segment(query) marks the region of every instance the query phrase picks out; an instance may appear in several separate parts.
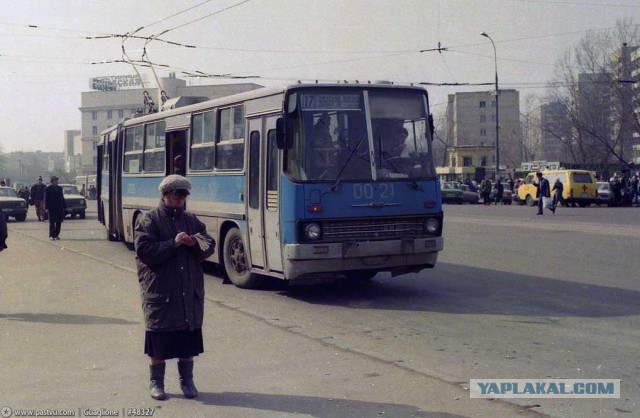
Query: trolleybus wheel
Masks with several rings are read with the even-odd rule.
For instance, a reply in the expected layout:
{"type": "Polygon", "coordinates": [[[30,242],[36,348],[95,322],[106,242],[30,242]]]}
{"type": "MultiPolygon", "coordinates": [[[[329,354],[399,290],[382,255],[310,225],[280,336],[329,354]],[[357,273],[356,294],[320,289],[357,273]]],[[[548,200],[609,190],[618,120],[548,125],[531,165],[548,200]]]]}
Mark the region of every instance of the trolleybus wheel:
{"type": "Polygon", "coordinates": [[[250,272],[250,267],[248,264],[246,249],[241,232],[236,228],[232,228],[227,234],[224,241],[223,252],[224,270],[230,281],[236,286],[240,288],[257,288],[263,283],[264,277],[250,272]]]}

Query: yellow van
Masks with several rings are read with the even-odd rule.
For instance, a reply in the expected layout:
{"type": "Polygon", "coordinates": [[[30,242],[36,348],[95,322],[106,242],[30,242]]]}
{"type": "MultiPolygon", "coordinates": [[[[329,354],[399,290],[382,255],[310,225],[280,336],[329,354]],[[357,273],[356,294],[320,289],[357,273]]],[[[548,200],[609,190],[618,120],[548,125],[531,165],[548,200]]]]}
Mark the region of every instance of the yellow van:
{"type": "MultiPolygon", "coordinates": [[[[597,188],[594,173],[586,170],[546,170],[542,171],[543,175],[549,182],[551,190],[558,177],[563,184],[563,197],[567,203],[576,206],[585,207],[593,203],[597,203],[597,188]]],[[[535,205],[537,202],[535,181],[537,183],[536,173],[532,172],[527,175],[517,191],[519,201],[531,206],[535,205]]]]}

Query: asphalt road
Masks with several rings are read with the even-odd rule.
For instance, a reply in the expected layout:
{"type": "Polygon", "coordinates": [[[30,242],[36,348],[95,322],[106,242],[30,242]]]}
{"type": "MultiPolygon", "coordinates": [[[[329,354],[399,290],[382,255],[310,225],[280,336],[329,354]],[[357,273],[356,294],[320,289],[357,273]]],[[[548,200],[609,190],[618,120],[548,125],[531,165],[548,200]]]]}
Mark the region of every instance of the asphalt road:
{"type": "MultiPolygon", "coordinates": [[[[208,323],[212,323],[212,334],[222,331],[214,353],[245,367],[242,373],[225,363],[206,367],[222,369],[230,386],[216,380],[215,389],[229,394],[221,401],[212,393],[208,405],[235,407],[225,412],[249,409],[249,416],[283,416],[292,412],[316,416],[379,416],[387,405],[386,416],[519,416],[535,412],[557,416],[640,416],[640,368],[637,364],[639,336],[640,290],[637,255],[640,249],[640,208],[559,208],[555,215],[536,216],[534,207],[445,205],[445,248],[435,269],[394,278],[382,273],[365,286],[342,283],[308,286],[284,286],[276,283],[263,290],[250,291],[223,284],[214,271],[207,277],[208,323]],[[471,378],[601,378],[622,379],[620,399],[583,400],[565,399],[510,400],[511,404],[468,399],[467,385],[471,378]],[[346,410],[328,407],[338,398],[350,401],[346,410]],[[307,367],[308,376],[296,376],[307,367]]],[[[55,268],[72,272],[77,281],[96,277],[105,289],[96,297],[95,316],[99,318],[105,293],[114,296],[105,309],[134,335],[140,330],[135,283],[122,284],[134,272],[133,255],[122,244],[107,242],[93,212],[83,221],[76,220],[63,223],[62,242],[46,242],[46,227],[36,222],[11,223],[11,244],[28,252],[31,244],[65,253],[55,268]],[[123,299],[117,289],[128,286],[134,295],[123,299]],[[111,274],[119,278],[109,287],[111,274]]],[[[56,315],[40,317],[47,312],[64,312],[62,300],[57,310],[43,308],[34,313],[26,308],[33,302],[22,294],[11,298],[26,309],[0,309],[0,326],[15,325],[16,321],[55,322],[56,315]]],[[[53,258],[48,254],[46,259],[26,259],[40,265],[53,258]]],[[[138,382],[144,382],[145,375],[134,374],[138,382]]],[[[2,363],[16,358],[5,354],[2,363]]],[[[131,362],[141,361],[139,353],[131,362]]]]}

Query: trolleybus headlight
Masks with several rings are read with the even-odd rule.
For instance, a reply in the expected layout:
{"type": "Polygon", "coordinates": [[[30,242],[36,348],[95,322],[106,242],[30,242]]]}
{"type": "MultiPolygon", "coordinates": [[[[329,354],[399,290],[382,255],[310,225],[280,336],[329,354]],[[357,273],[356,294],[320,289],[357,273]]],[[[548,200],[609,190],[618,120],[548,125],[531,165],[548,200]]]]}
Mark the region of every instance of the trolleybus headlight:
{"type": "Polygon", "coordinates": [[[316,240],[320,238],[321,236],[321,226],[315,223],[310,223],[304,227],[304,231],[305,237],[306,238],[310,240],[316,240]]]}
{"type": "Polygon", "coordinates": [[[439,222],[437,219],[433,218],[428,218],[430,219],[427,219],[424,225],[426,231],[429,233],[434,234],[432,233],[437,233],[439,229],[439,222]]]}

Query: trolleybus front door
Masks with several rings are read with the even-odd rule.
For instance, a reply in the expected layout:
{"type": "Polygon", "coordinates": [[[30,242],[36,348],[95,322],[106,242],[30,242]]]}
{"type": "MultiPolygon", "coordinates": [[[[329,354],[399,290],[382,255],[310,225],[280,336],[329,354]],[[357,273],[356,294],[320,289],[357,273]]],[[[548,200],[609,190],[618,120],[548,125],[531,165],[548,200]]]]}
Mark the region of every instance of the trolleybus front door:
{"type": "Polygon", "coordinates": [[[262,155],[264,147],[262,145],[262,118],[249,119],[248,125],[249,137],[249,154],[247,172],[247,182],[246,184],[248,197],[247,202],[248,243],[252,267],[265,268],[264,243],[264,227],[262,215],[263,209],[263,199],[261,191],[264,179],[261,174],[263,170],[262,155]]]}

